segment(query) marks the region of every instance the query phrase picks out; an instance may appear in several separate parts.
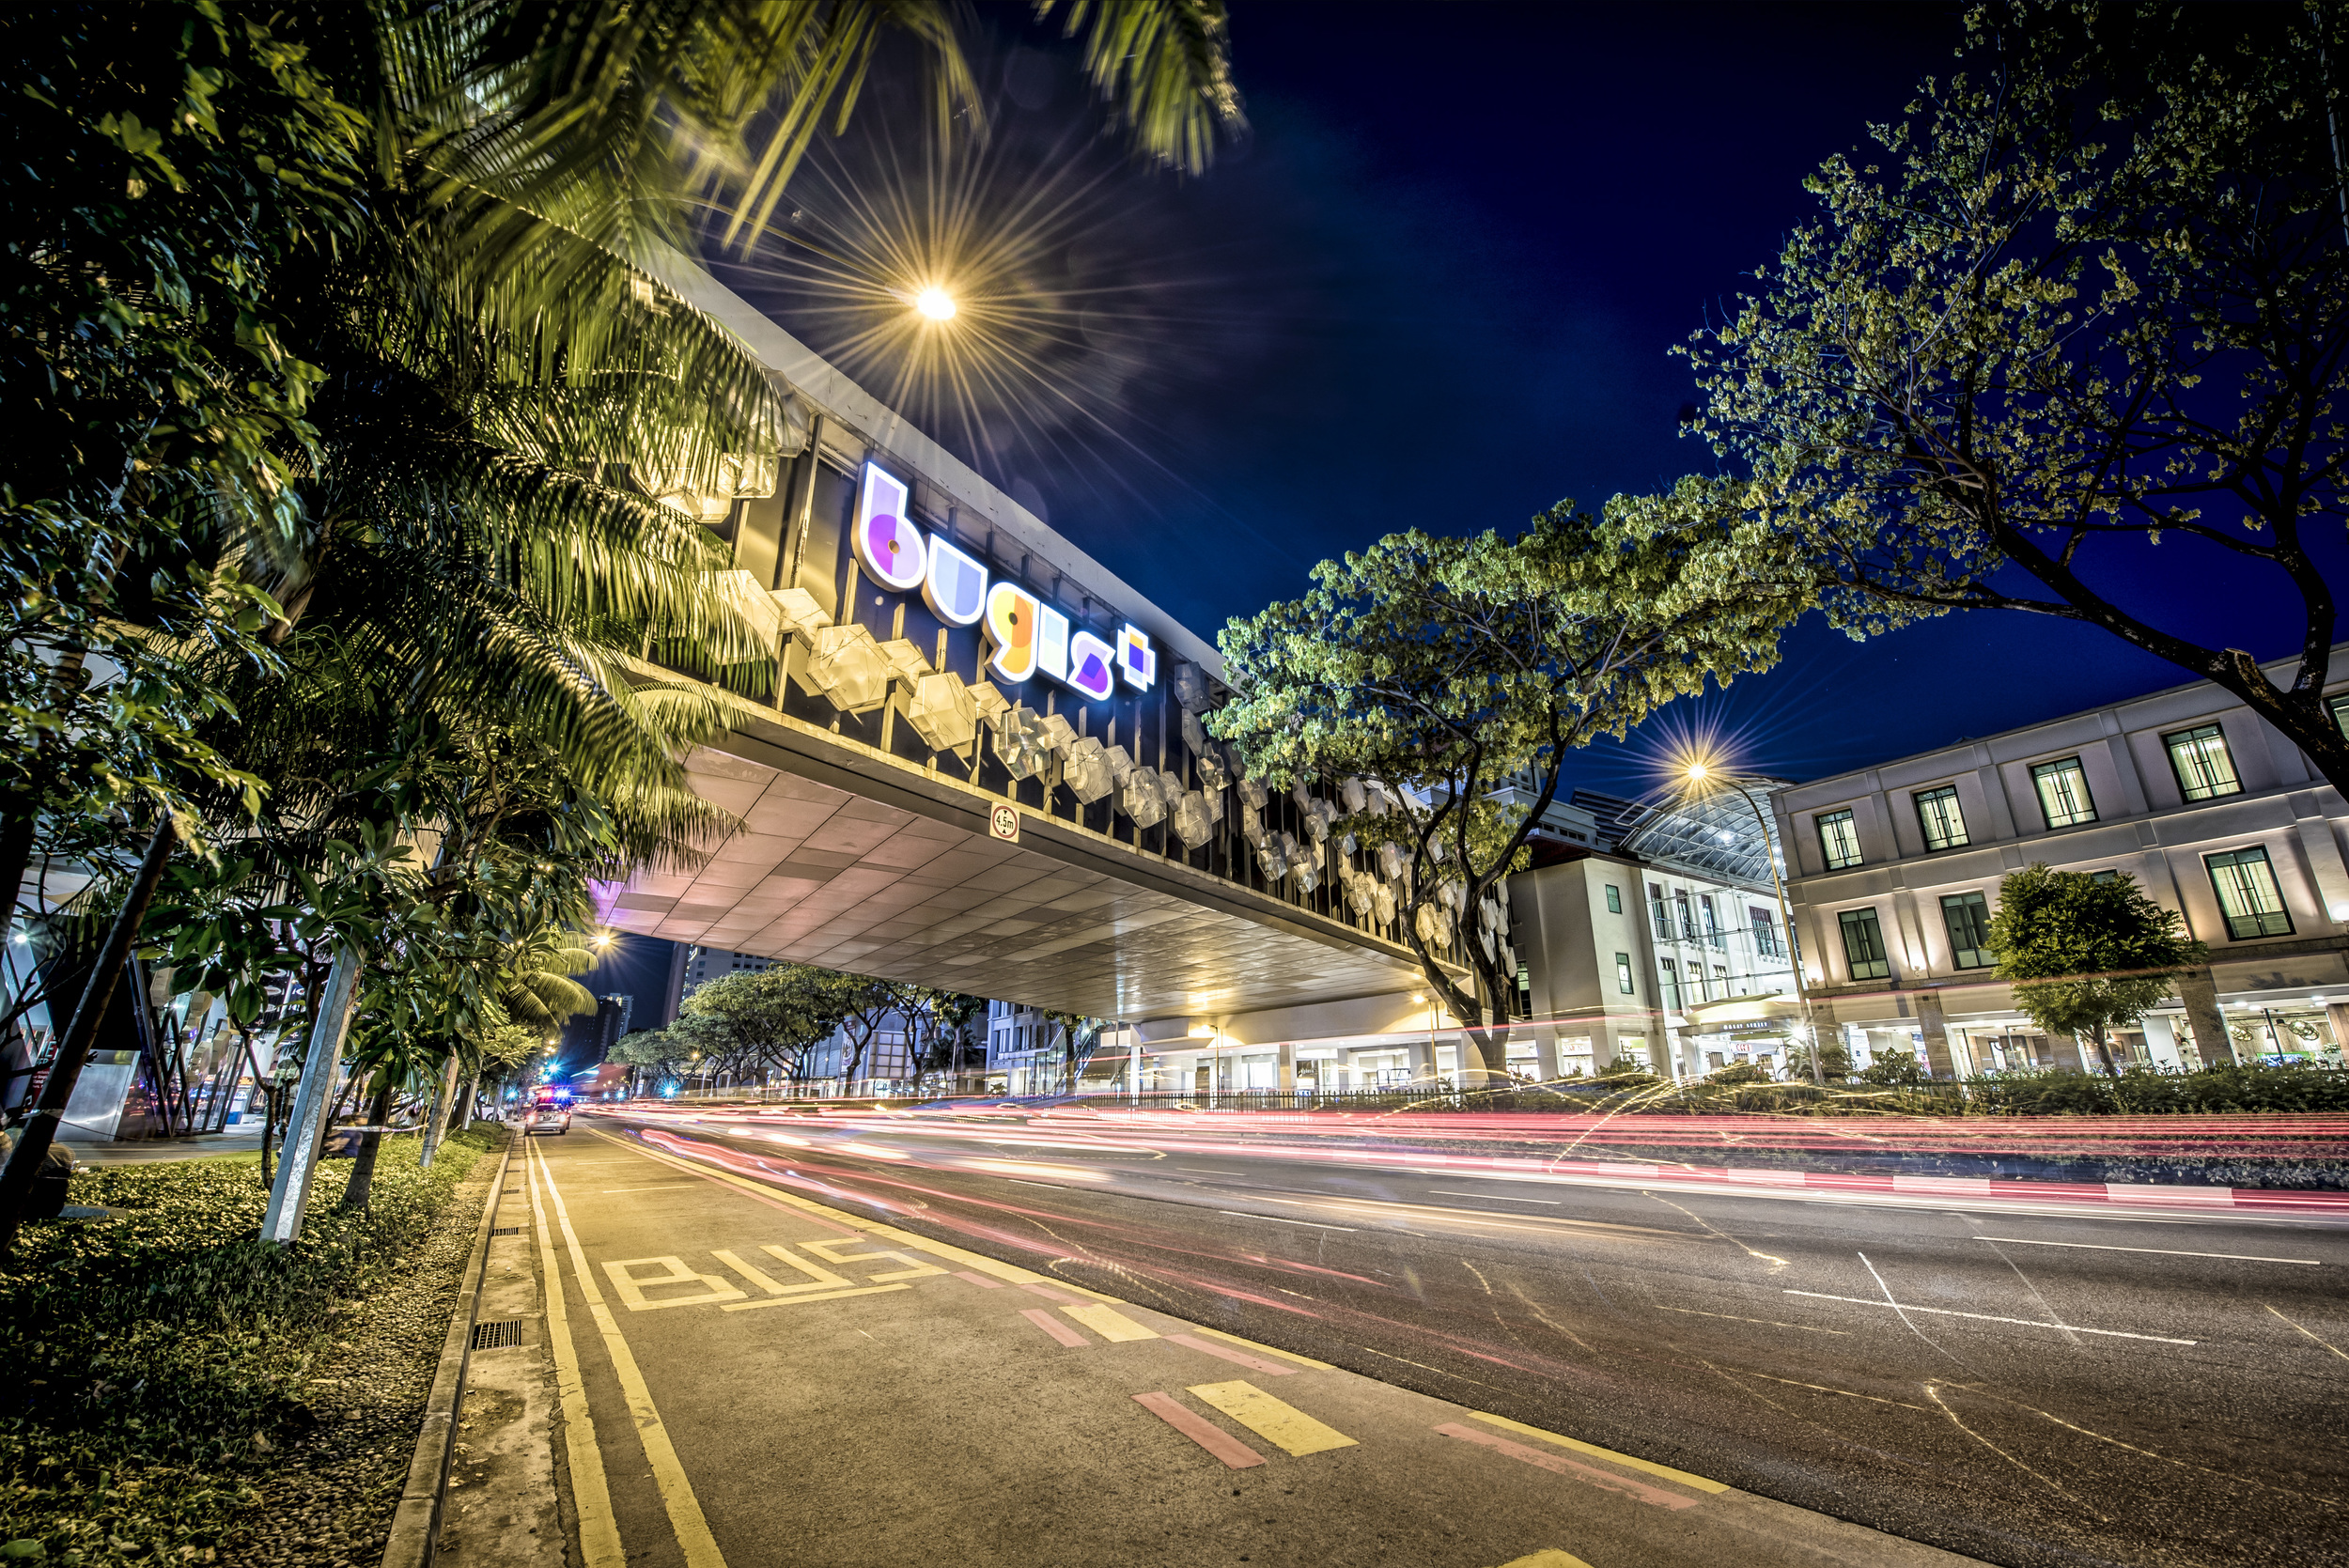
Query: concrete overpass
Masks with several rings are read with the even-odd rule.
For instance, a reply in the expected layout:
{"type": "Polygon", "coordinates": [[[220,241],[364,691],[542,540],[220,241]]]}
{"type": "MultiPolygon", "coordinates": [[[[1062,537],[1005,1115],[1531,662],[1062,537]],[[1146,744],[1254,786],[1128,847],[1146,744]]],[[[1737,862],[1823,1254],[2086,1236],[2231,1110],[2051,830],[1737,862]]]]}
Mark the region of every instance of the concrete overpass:
{"type": "Polygon", "coordinates": [[[773,709],[688,762],[695,789],[745,824],[695,873],[638,875],[612,900],[612,924],[649,935],[1130,1022],[1233,1015],[1408,991],[1420,982],[1382,867],[1330,827],[1357,800],[1336,782],[1300,795],[1271,795],[1238,771],[1198,722],[1223,695],[1215,650],[715,281],[680,268],[671,281],[736,333],[795,394],[806,433],[769,485],[705,516],[735,547],[729,590],[766,631],[780,677],[773,709]]]}

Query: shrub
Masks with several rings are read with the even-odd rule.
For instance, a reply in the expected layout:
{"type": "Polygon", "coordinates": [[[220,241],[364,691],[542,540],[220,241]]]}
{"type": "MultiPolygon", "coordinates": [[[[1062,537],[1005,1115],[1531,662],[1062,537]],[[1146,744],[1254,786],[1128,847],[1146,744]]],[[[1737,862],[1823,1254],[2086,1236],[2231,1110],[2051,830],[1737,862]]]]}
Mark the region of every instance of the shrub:
{"type": "Polygon", "coordinates": [[[256,1161],[227,1158],[101,1169],[76,1176],[70,1202],[118,1210],[110,1222],[49,1221],[27,1224],[0,1282],[0,1357],[15,1374],[0,1405],[0,1459],[14,1484],[0,1494],[0,1538],[38,1542],[51,1559],[86,1563],[206,1560],[257,1494],[272,1452],[311,1427],[304,1374],[347,1302],[395,1278],[444,1210],[456,1185],[506,1133],[488,1126],[452,1137],[429,1172],[415,1168],[416,1139],[385,1140],[367,1212],[345,1215],[333,1208],[350,1167],[342,1161],[321,1167],[303,1241],[284,1249],[256,1240],[266,1198],[256,1161]]]}

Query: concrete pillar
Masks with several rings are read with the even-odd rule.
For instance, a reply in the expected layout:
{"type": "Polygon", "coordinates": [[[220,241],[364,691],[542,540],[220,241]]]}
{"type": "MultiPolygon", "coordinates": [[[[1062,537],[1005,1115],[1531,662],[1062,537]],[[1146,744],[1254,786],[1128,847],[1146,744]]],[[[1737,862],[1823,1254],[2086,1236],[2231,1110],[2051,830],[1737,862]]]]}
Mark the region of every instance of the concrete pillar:
{"type": "Polygon", "coordinates": [[[1424,1081],[1436,1077],[1434,1049],[1428,1039],[1422,1037],[1411,1042],[1408,1048],[1411,1075],[1414,1081],[1424,1081]]]}
{"type": "MultiPolygon", "coordinates": [[[[1532,1042],[1535,1061],[1535,1075],[1542,1082],[1556,1079],[1562,1071],[1557,1045],[1557,1032],[1553,1029],[1543,1029],[1535,1032],[1532,1042]]],[[[2349,1038],[2349,1033],[2341,1033],[2341,1038],[2349,1038]]]]}
{"type": "Polygon", "coordinates": [[[1940,996],[1935,992],[1917,992],[1913,998],[1916,1015],[1923,1036],[1923,1048],[1929,1073],[1937,1079],[1957,1077],[1952,1062],[1947,1033],[1946,1016],[1940,996]]]}
{"type": "Polygon", "coordinates": [[[2191,1029],[2192,1041],[2203,1065],[2211,1066],[2233,1063],[2235,1057],[2217,1001],[2213,976],[2207,967],[2181,972],[2177,980],[2177,992],[2191,1029]]]}
{"type": "Polygon", "coordinates": [[[2173,1019],[2166,1015],[2147,1015],[2140,1022],[2150,1055],[2157,1066],[2175,1068],[2184,1064],[2173,1032],[2173,1019]]]}
{"type": "Polygon", "coordinates": [[[1276,1085],[1281,1093],[1293,1093],[1296,1088],[1296,1049],[1293,1043],[1283,1042],[1278,1047],[1278,1062],[1276,1085]]]}
{"type": "Polygon", "coordinates": [[[2349,1004],[2329,1001],[2326,1005],[2326,1014],[2336,1051],[2349,1056],[2349,1004]]]}

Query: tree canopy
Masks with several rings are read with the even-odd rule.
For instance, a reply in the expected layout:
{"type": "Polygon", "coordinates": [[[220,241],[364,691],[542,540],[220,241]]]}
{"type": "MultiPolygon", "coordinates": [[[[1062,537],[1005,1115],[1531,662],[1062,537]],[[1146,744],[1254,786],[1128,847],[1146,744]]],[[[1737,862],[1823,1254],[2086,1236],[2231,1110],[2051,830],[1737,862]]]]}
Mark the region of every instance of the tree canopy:
{"type": "Polygon", "coordinates": [[[1429,985],[1469,1030],[1480,1060],[1461,1066],[1472,1082],[1505,1082],[1505,1002],[1516,983],[1508,959],[1505,876],[1523,865],[1533,823],[1553,800],[1565,753],[1603,735],[1619,736],[1662,704],[1774,662],[1779,631],[1809,600],[1748,583],[1702,583],[1684,569],[1691,551],[1719,546],[1718,531],[1700,519],[1678,530],[1626,531],[1562,502],[1513,536],[1490,531],[1462,538],[1409,530],[1315,567],[1312,592],[1228,625],[1218,638],[1235,699],[1208,718],[1210,731],[1237,744],[1250,772],[1283,787],[1301,780],[1334,785],[1350,808],[1332,827],[1350,896],[1368,897],[1355,856],[1386,854],[1404,931],[1429,985]],[[1377,785],[1347,798],[1343,780],[1377,785]]]}
{"type": "Polygon", "coordinates": [[[1637,505],[1658,527],[1701,516],[1733,522],[1703,567],[1722,582],[1769,580],[1809,593],[1856,638],[1957,609],[2024,611],[2093,626],[2219,685],[2295,742],[2336,786],[2349,790],[2349,742],[2323,703],[2339,609],[2322,565],[2341,543],[2349,437],[2341,398],[2349,367],[2349,231],[2329,61],[2349,59],[2349,13],[2335,6],[2242,8],[1991,0],[1968,13],[1965,70],[1924,84],[1900,121],[1869,127],[1870,150],[1828,159],[1806,183],[1820,204],[1729,311],[1688,347],[1703,396],[1689,427],[1725,465],[1637,505]],[[2195,618],[2208,590],[2265,597],[2295,662],[2272,680],[2248,651],[2210,644],[2195,618]]]}
{"type": "Polygon", "coordinates": [[[2092,1041],[2104,1070],[2118,1076],[2108,1038],[2111,1029],[2131,1026],[2160,1000],[2175,990],[2179,970],[2208,961],[2207,949],[2186,936],[2181,916],[2150,899],[2125,873],[2106,877],[2051,870],[2041,862],[2003,877],[1988,937],[1999,978],[2013,983],[2015,1005],[2049,1033],[2084,1035],[2092,1041]]]}

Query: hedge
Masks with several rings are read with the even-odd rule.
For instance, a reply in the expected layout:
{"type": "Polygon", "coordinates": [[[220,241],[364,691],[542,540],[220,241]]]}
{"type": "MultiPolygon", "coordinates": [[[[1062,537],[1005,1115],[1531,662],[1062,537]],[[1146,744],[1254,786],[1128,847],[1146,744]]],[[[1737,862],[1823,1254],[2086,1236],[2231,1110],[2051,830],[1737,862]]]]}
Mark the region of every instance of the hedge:
{"type": "Polygon", "coordinates": [[[429,1172],[416,1168],[416,1139],[385,1139],[366,1214],[335,1211],[350,1163],[321,1166],[303,1240],[284,1249],[256,1240],[266,1199],[256,1159],[232,1157],[88,1170],[75,1176],[69,1203],[117,1211],[106,1221],[30,1222],[0,1279],[0,1359],[14,1374],[0,1400],[1,1557],[81,1564],[213,1562],[247,1511],[260,1504],[272,1456],[316,1425],[304,1376],[351,1302],[397,1278],[448,1208],[458,1186],[507,1133],[490,1125],[450,1138],[429,1172]]]}

